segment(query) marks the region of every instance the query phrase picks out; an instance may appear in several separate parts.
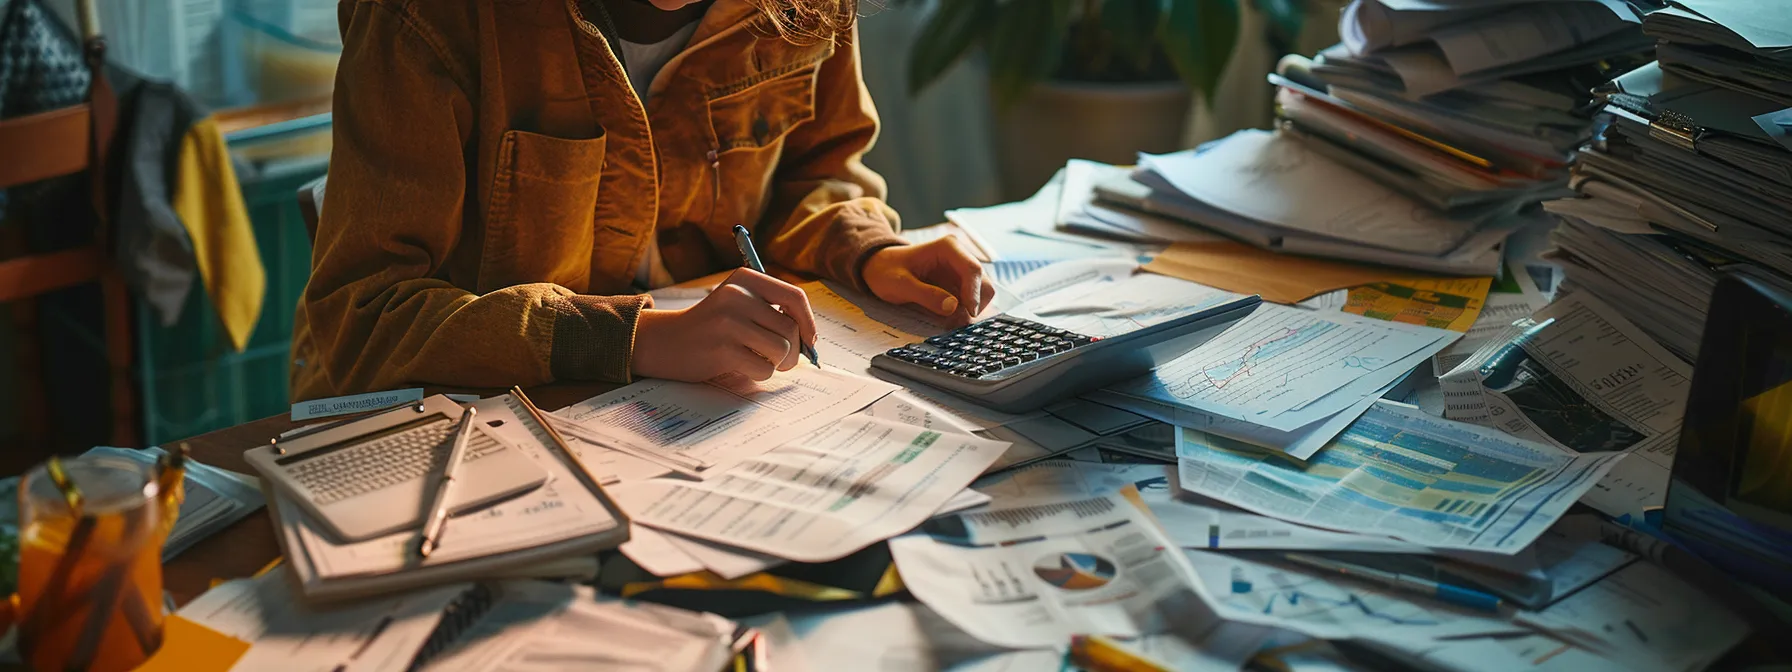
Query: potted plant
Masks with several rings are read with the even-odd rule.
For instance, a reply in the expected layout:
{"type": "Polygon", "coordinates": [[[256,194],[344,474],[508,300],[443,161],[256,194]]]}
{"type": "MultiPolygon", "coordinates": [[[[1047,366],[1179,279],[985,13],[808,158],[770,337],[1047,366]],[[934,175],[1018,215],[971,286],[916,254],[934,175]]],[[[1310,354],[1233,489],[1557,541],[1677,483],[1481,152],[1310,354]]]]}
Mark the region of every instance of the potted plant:
{"type": "MultiPolygon", "coordinates": [[[[1131,163],[1138,151],[1161,152],[1177,150],[1195,90],[1214,106],[1213,93],[1240,37],[1239,0],[936,0],[922,26],[909,62],[909,90],[917,94],[972,52],[980,52],[987,62],[991,95],[996,108],[996,156],[1005,198],[1017,199],[1032,193],[1071,157],[1115,163],[1131,163]]],[[[1291,44],[1304,13],[1300,0],[1251,0],[1268,19],[1271,44],[1291,44]]]]}

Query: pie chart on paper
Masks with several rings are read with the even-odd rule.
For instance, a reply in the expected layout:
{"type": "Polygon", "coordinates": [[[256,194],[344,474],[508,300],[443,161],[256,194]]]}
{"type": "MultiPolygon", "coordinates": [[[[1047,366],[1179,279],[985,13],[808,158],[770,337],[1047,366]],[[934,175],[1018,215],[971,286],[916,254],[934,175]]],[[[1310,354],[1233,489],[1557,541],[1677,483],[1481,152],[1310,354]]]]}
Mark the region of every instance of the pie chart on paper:
{"type": "Polygon", "coordinates": [[[1061,589],[1071,591],[1092,590],[1106,585],[1112,581],[1116,574],[1116,566],[1112,561],[1095,555],[1080,553],[1060,553],[1044,557],[1034,564],[1034,572],[1043,580],[1061,589]]]}

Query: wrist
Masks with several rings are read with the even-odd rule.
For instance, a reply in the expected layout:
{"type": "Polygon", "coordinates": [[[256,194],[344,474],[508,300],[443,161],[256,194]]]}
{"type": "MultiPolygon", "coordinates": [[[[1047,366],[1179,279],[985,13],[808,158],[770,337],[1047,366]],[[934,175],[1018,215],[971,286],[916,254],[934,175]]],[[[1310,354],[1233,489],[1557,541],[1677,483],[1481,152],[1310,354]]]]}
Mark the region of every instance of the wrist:
{"type": "Polygon", "coordinates": [[[664,377],[667,362],[664,350],[670,334],[676,330],[677,319],[683,310],[667,310],[648,309],[640,311],[636,324],[636,338],[630,357],[630,370],[634,379],[664,377]]]}

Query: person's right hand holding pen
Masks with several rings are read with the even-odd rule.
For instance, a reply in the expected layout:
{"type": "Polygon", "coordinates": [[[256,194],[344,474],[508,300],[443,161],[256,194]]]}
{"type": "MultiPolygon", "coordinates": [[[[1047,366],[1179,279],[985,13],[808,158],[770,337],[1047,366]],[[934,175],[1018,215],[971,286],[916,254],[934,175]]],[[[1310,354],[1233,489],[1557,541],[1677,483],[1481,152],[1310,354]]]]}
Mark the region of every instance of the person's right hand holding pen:
{"type": "Polygon", "coordinates": [[[696,306],[681,310],[644,310],[637,321],[632,370],[634,377],[648,377],[687,381],[705,381],[729,373],[738,373],[754,380],[767,380],[777,371],[786,371],[800,364],[804,347],[812,348],[817,334],[807,296],[797,287],[750,268],[740,268],[696,306]]]}

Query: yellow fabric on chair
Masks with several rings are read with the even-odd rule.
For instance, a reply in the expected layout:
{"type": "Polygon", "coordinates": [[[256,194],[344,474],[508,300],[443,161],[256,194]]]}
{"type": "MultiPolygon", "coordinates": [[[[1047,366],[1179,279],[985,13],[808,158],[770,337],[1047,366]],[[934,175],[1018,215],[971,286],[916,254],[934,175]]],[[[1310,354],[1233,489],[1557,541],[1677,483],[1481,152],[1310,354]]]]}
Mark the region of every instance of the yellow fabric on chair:
{"type": "Polygon", "coordinates": [[[261,313],[266,287],[266,276],[246,207],[224,139],[213,118],[208,116],[189,127],[181,143],[172,204],[192,243],[196,264],[211,302],[236,351],[245,349],[261,313]]]}

